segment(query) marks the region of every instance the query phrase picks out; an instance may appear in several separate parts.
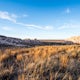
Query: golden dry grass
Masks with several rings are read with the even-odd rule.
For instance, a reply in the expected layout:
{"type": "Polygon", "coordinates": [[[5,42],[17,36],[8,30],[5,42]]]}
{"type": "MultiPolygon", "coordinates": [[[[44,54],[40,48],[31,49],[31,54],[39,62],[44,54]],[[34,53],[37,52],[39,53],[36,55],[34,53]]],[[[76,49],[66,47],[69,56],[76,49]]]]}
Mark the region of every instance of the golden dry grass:
{"type": "Polygon", "coordinates": [[[1,68],[0,75],[0,80],[12,80],[10,79],[17,80],[79,80],[80,78],[80,45],[66,45],[62,46],[41,46],[30,48],[14,48],[10,49],[0,50],[0,70],[1,68]],[[4,71],[7,70],[7,72],[4,71]],[[12,70],[9,70],[10,69],[12,70]]]}

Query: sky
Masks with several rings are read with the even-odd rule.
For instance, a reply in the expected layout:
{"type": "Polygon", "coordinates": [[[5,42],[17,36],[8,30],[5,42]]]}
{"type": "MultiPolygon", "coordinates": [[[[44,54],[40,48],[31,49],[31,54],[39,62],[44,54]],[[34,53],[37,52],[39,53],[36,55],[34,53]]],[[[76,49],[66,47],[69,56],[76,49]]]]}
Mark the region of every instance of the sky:
{"type": "Polygon", "coordinates": [[[80,34],[80,0],[1,0],[0,3],[0,35],[4,35],[6,36],[19,38],[23,39],[28,38],[33,39],[37,38],[35,39],[63,39],[68,38],[72,36],[79,36],[80,34]]]}

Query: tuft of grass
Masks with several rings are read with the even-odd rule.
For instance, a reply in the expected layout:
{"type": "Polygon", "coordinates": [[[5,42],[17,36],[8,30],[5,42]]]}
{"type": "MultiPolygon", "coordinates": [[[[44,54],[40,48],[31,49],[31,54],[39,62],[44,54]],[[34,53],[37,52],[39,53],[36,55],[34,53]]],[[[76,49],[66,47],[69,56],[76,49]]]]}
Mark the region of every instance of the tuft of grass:
{"type": "Polygon", "coordinates": [[[64,54],[60,55],[60,63],[61,67],[67,67],[69,59],[69,58],[67,54],[64,54]]]}
{"type": "Polygon", "coordinates": [[[22,54],[18,54],[16,57],[17,61],[21,61],[23,58],[22,54]]]}

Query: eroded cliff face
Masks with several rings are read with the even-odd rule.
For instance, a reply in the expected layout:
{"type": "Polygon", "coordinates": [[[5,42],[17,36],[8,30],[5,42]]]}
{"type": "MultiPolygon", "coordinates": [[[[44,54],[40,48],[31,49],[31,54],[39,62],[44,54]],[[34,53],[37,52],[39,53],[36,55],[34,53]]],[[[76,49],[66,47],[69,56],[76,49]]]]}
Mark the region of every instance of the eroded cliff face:
{"type": "Polygon", "coordinates": [[[80,78],[80,46],[78,45],[73,45],[75,46],[70,45],[68,46],[43,46],[31,48],[16,48],[10,49],[0,50],[0,80],[56,80],[54,79],[59,80],[79,80],[80,78]]]}

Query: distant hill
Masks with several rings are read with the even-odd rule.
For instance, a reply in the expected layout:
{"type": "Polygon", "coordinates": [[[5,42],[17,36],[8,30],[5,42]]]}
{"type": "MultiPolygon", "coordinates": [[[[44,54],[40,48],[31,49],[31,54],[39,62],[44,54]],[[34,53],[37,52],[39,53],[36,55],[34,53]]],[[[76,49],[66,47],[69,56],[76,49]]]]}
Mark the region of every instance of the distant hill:
{"type": "Polygon", "coordinates": [[[22,47],[25,46],[29,46],[24,40],[16,38],[8,37],[0,35],[0,47],[4,47],[13,46],[18,46],[22,47]]]}
{"type": "Polygon", "coordinates": [[[71,41],[75,43],[76,43],[80,44],[80,36],[75,36],[71,37],[65,40],[71,41]]]}
{"type": "Polygon", "coordinates": [[[12,46],[19,47],[31,47],[37,45],[41,45],[42,41],[41,43],[40,41],[35,39],[36,40],[32,40],[28,39],[24,40],[18,38],[8,37],[0,35],[0,47],[12,47],[10,46],[14,47],[12,46]]]}
{"type": "Polygon", "coordinates": [[[28,44],[32,46],[38,45],[42,45],[42,42],[40,40],[34,39],[33,40],[29,39],[24,39],[24,41],[28,44]]]}
{"type": "Polygon", "coordinates": [[[6,37],[6,36],[2,36],[2,35],[0,35],[0,47],[11,47],[12,46],[12,47],[15,46],[15,47],[32,47],[32,46],[44,46],[44,45],[71,45],[71,44],[74,44],[74,41],[75,43],[77,42],[79,43],[80,40],[80,37],[79,38],[78,37],[77,38],[71,38],[67,40],[37,40],[37,39],[31,40],[31,39],[24,39],[24,40],[18,38],[13,38],[13,37],[6,37]],[[76,41],[76,42],[75,41],[76,41]]]}

